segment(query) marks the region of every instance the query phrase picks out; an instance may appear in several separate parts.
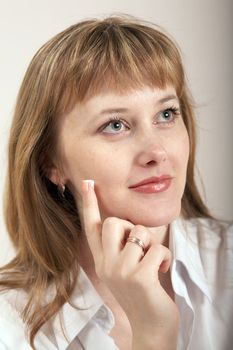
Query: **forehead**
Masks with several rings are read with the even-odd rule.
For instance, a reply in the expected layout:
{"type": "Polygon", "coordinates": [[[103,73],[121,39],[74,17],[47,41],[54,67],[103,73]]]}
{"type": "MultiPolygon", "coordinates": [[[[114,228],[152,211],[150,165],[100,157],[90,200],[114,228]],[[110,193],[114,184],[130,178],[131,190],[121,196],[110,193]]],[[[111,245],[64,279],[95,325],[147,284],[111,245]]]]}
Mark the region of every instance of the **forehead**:
{"type": "Polygon", "coordinates": [[[138,101],[146,103],[150,101],[154,101],[155,105],[158,102],[163,103],[169,100],[174,99],[178,99],[175,88],[172,86],[168,86],[162,89],[155,87],[144,86],[137,89],[130,89],[123,91],[117,91],[113,90],[107,91],[102,91],[83,101],[75,105],[80,108],[84,106],[91,110],[96,109],[111,108],[115,106],[128,105],[134,106],[138,101]]]}

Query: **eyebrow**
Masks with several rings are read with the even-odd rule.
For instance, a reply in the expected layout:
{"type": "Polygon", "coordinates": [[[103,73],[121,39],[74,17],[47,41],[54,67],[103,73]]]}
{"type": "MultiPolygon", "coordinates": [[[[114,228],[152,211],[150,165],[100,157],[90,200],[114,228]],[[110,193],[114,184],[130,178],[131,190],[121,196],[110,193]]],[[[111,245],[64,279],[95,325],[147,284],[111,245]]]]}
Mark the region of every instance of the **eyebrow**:
{"type": "MultiPolygon", "coordinates": [[[[125,108],[107,108],[109,109],[105,109],[101,110],[99,114],[101,115],[115,113],[123,113],[129,111],[129,109],[125,108]]],[[[175,95],[169,95],[165,97],[159,100],[158,100],[156,104],[162,104],[171,100],[177,100],[178,102],[178,97],[175,95]]]]}
{"type": "Polygon", "coordinates": [[[178,97],[175,95],[169,95],[159,100],[158,103],[161,104],[171,100],[177,100],[178,102],[178,97]]]}

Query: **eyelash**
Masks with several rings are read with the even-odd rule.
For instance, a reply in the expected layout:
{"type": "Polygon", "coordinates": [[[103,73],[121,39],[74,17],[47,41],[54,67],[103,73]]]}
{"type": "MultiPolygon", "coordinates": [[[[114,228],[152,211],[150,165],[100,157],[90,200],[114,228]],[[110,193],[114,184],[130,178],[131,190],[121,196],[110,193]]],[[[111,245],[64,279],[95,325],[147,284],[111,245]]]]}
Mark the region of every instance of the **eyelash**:
{"type": "Polygon", "coordinates": [[[172,106],[173,107],[167,108],[159,113],[163,113],[168,111],[172,112],[173,118],[171,121],[165,122],[161,124],[170,124],[175,123],[176,119],[180,115],[180,111],[179,108],[172,106]]]}
{"type": "MultiPolygon", "coordinates": [[[[103,130],[112,123],[117,122],[119,122],[123,124],[124,126],[130,128],[127,125],[126,121],[117,116],[113,116],[115,117],[110,117],[108,121],[101,127],[101,131],[105,131],[103,130]]],[[[114,134],[113,132],[112,134],[114,134]]]]}
{"type": "MultiPolygon", "coordinates": [[[[168,111],[171,112],[173,117],[171,121],[160,122],[156,122],[155,124],[170,125],[174,123],[180,114],[180,112],[179,108],[173,106],[169,108],[167,108],[158,113],[164,113],[168,111]]],[[[117,116],[113,116],[115,117],[110,117],[108,121],[100,128],[100,131],[104,132],[104,129],[112,123],[117,122],[118,122],[122,123],[125,127],[130,128],[128,127],[126,121],[117,116]]],[[[118,133],[107,133],[106,131],[106,134],[120,134],[118,133]]]]}

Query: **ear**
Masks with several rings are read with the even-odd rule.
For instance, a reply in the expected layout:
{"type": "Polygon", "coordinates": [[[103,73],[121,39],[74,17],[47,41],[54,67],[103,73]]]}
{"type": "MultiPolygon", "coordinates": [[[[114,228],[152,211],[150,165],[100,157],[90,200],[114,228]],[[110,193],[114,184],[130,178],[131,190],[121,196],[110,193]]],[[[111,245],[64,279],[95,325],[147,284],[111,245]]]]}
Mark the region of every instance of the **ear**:
{"type": "Polygon", "coordinates": [[[54,184],[57,185],[57,186],[65,183],[64,177],[62,174],[61,170],[53,163],[48,155],[45,155],[43,158],[41,163],[42,165],[41,167],[44,175],[54,184]]]}
{"type": "Polygon", "coordinates": [[[59,184],[63,183],[62,178],[62,177],[59,170],[55,166],[51,166],[53,167],[47,168],[46,173],[46,177],[54,184],[58,186],[59,184]]]}

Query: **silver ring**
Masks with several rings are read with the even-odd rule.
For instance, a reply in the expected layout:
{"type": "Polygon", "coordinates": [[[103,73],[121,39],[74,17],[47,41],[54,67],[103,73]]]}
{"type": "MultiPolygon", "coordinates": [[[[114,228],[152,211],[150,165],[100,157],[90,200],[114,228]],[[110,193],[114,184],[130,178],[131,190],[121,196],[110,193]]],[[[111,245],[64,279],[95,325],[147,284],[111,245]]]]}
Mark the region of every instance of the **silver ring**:
{"type": "Polygon", "coordinates": [[[126,241],[127,244],[128,242],[137,244],[142,250],[143,255],[144,257],[146,247],[145,246],[144,242],[138,238],[136,237],[128,237],[126,241]]]}

